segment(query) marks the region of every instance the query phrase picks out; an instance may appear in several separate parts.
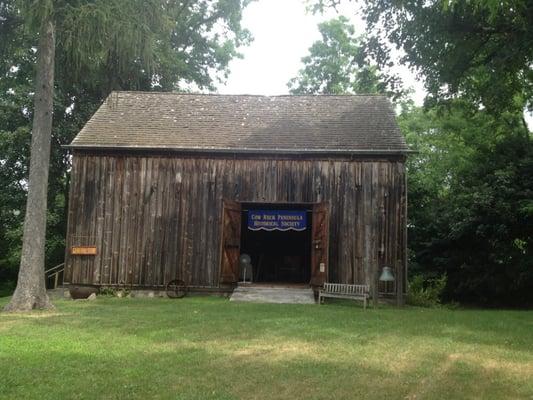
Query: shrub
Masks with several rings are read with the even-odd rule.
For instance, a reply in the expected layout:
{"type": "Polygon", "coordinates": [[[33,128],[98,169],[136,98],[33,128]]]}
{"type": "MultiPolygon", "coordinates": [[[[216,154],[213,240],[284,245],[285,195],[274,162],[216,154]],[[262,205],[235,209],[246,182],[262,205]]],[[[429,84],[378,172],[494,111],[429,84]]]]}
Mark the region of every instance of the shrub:
{"type": "Polygon", "coordinates": [[[4,297],[12,295],[16,285],[16,281],[8,281],[0,283],[0,297],[4,297]]]}
{"type": "Polygon", "coordinates": [[[131,292],[131,290],[126,288],[120,287],[117,288],[113,287],[101,287],[99,290],[99,294],[100,296],[113,297],[127,297],[131,292]]]}
{"type": "Polygon", "coordinates": [[[447,277],[445,274],[438,278],[426,279],[421,275],[417,275],[413,277],[408,286],[407,303],[411,305],[426,307],[438,307],[441,303],[441,297],[447,282],[447,277]]]}
{"type": "Polygon", "coordinates": [[[112,287],[101,287],[99,290],[98,294],[101,296],[112,297],[116,296],[116,289],[112,287]]]}

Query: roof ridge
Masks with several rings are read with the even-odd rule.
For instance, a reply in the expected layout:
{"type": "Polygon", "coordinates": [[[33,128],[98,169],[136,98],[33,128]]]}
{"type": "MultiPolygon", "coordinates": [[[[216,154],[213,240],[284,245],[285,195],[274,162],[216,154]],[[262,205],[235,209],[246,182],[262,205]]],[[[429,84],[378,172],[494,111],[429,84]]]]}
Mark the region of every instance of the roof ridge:
{"type": "Polygon", "coordinates": [[[191,96],[210,96],[217,97],[215,96],[226,97],[265,97],[269,98],[274,97],[379,97],[388,98],[386,95],[377,93],[369,93],[365,94],[361,93],[355,94],[289,94],[271,95],[249,94],[235,94],[213,93],[197,93],[185,92],[163,91],[159,91],[115,90],[110,93],[109,97],[113,94],[136,94],[147,95],[151,94],[156,95],[168,95],[191,96]]]}

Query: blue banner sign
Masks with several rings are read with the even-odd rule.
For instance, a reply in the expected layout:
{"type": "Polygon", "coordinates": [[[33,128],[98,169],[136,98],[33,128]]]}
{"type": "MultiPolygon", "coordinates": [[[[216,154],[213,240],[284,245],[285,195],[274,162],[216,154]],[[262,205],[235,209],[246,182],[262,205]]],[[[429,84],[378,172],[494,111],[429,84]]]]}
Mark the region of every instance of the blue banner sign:
{"type": "Polygon", "coordinates": [[[275,230],[284,231],[290,230],[301,231],[305,230],[307,226],[306,215],[306,211],[284,210],[248,210],[248,229],[256,231],[260,230],[273,231],[275,230]]]}

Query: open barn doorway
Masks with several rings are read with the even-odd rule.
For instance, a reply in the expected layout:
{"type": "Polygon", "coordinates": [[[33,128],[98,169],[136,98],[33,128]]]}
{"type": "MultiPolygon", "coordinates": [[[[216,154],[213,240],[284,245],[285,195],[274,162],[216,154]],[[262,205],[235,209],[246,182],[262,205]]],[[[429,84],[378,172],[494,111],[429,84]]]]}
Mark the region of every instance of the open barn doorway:
{"type": "Polygon", "coordinates": [[[248,254],[251,258],[252,270],[248,277],[255,283],[288,284],[309,284],[311,276],[311,247],[312,225],[312,209],[311,205],[299,204],[243,203],[241,221],[241,254],[248,254]]]}
{"type": "Polygon", "coordinates": [[[307,284],[316,289],[328,280],[329,230],[329,203],[300,204],[288,203],[247,203],[224,199],[222,203],[220,276],[219,283],[223,285],[234,285],[246,278],[246,281],[273,283],[307,284]],[[251,257],[252,273],[247,275],[241,266],[240,259],[245,253],[251,257]],[[276,226],[272,221],[285,221],[278,226],[284,228],[290,227],[293,229],[271,229],[276,226]],[[264,221],[259,224],[252,221],[264,221]],[[262,226],[266,229],[256,229],[262,226]],[[301,216],[296,219],[294,215],[301,216]]]}

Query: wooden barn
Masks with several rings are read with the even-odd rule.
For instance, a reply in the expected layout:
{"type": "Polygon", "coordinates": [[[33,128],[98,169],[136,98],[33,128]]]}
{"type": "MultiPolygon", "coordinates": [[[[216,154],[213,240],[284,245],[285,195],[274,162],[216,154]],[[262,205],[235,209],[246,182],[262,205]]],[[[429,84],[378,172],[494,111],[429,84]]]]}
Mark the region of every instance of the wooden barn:
{"type": "Polygon", "coordinates": [[[172,279],[183,279],[195,290],[229,291],[244,277],[239,261],[240,255],[249,254],[252,266],[248,278],[255,282],[319,286],[325,282],[368,284],[375,299],[380,295],[403,299],[407,266],[406,253],[406,184],[405,161],[408,149],[397,125],[391,103],[383,96],[289,96],[207,95],[142,92],[113,92],[68,147],[72,153],[72,162],[65,275],[64,284],[129,287],[135,289],[161,289],[172,279]],[[385,284],[378,279],[384,267],[391,267],[396,281],[385,284]]]}

